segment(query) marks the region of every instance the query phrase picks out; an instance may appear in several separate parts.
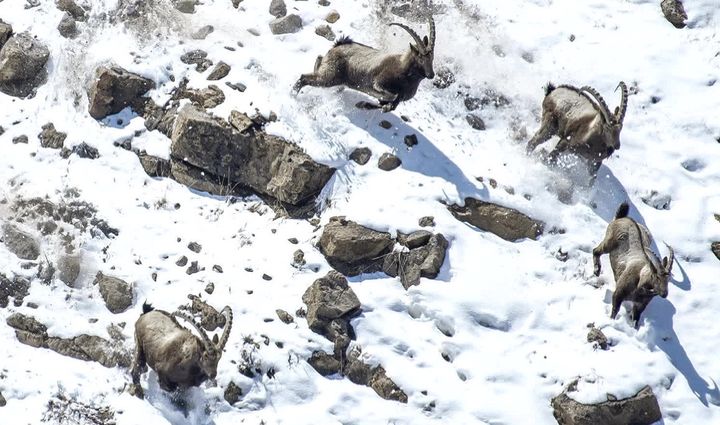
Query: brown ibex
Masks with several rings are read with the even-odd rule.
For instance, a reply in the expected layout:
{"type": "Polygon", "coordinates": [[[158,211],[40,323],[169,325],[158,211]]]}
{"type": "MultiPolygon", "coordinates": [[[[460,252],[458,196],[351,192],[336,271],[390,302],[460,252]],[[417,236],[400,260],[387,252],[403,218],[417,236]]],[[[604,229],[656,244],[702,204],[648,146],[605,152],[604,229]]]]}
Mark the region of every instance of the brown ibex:
{"type": "Polygon", "coordinates": [[[146,371],[148,365],[157,372],[160,388],[170,392],[177,389],[200,385],[205,381],[216,377],[218,364],[224,347],[228,340],[233,318],[231,309],[227,306],[220,312],[226,316],[226,322],[219,342],[217,336],[211,341],[205,331],[189,316],[180,312],[170,313],[160,310],[155,310],[146,302],[143,306],[143,313],[135,324],[135,339],[136,347],[131,372],[134,393],[142,399],[143,393],[140,384],[140,374],[146,371]],[[186,320],[199,332],[200,338],[178,323],[176,317],[186,320]]]}
{"type": "Polygon", "coordinates": [[[620,136],[627,107],[628,89],[622,80],[618,86],[621,90],[621,103],[612,114],[602,96],[593,87],[585,86],[579,89],[569,85],[563,85],[556,87],[550,83],[546,86],[546,95],[542,104],[542,119],[540,128],[527,144],[527,153],[531,152],[554,135],[558,135],[560,140],[547,158],[552,162],[556,161],[559,155],[565,152],[573,153],[587,161],[591,175],[595,176],[603,160],[607,158],[616,150],[620,148],[620,136]]]}
{"type": "Polygon", "coordinates": [[[616,288],[612,298],[612,307],[611,318],[615,319],[621,305],[623,301],[632,301],[633,305],[631,317],[637,327],[639,323],[640,316],[651,300],[656,295],[666,298],[668,294],[668,285],[674,260],[674,250],[668,245],[669,255],[660,262],[650,247],[652,239],[648,229],[628,216],[629,208],[628,203],[622,203],[617,210],[614,220],[608,224],[604,240],[593,250],[594,275],[599,276],[601,271],[600,256],[608,253],[616,284],[616,288]]]}
{"type": "Polygon", "coordinates": [[[422,38],[408,26],[398,23],[389,24],[402,28],[410,34],[416,43],[410,45],[409,50],[402,54],[388,54],[371,47],[355,42],[348,37],[341,37],[324,57],[318,56],[315,63],[314,72],[309,74],[303,74],[294,86],[295,93],[299,92],[306,85],[321,87],[328,87],[343,85],[362,92],[379,100],[379,105],[372,105],[371,108],[382,108],[383,112],[393,111],[400,102],[413,98],[423,78],[434,79],[433,65],[435,41],[435,21],[429,17],[429,35],[422,38]]]}

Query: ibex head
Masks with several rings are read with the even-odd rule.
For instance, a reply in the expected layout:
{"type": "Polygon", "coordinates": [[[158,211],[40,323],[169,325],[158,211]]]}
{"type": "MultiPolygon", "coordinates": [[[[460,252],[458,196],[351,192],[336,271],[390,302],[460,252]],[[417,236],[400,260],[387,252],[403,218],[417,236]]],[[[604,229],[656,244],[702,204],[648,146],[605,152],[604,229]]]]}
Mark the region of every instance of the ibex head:
{"type": "Polygon", "coordinates": [[[418,70],[424,78],[432,79],[435,75],[433,67],[435,40],[435,24],[431,15],[428,20],[429,26],[429,35],[422,38],[413,30],[404,24],[392,22],[390,26],[397,26],[408,32],[414,40],[416,44],[410,43],[410,48],[413,54],[413,60],[418,70]]]}
{"type": "Polygon", "coordinates": [[[610,133],[608,139],[609,143],[607,147],[607,154],[610,155],[616,150],[620,148],[620,133],[623,127],[623,123],[627,107],[628,90],[626,84],[621,81],[616,88],[621,88],[621,98],[620,105],[616,108],[612,114],[607,104],[599,93],[591,87],[585,86],[581,89],[592,95],[596,102],[605,122],[605,131],[610,133]]]}
{"type": "MultiPolygon", "coordinates": [[[[211,342],[205,330],[194,321],[192,317],[182,312],[176,312],[172,315],[181,318],[188,322],[197,330],[200,335],[204,350],[200,354],[199,365],[202,373],[206,378],[214,379],[217,375],[217,367],[224,348],[229,338],[233,317],[232,311],[228,305],[220,312],[225,316],[226,320],[221,339],[218,339],[216,334],[211,342]]],[[[203,376],[199,376],[199,380],[202,381],[203,376]]]]}

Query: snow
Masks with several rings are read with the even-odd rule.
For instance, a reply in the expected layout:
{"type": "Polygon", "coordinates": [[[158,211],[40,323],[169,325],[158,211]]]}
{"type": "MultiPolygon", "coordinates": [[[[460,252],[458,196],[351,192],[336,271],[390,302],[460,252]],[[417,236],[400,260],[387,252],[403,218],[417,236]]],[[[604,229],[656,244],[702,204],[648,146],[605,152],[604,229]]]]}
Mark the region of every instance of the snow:
{"type": "MultiPolygon", "coordinates": [[[[332,44],[313,32],[332,8],[341,13],[333,32],[394,52],[406,48],[409,37],[377,14],[379,1],[333,1],[331,6],[288,0],[289,12],[303,17],[303,31],[275,37],[269,30],[268,1],[246,0],[237,11],[228,0],[205,0],[193,15],[178,14],[164,1],[153,1],[156,12],[144,17],[145,27],[101,22],[98,15],[116,10],[117,0],[90,0],[91,18],[75,41],[59,37],[56,27],[63,14],[50,1],[26,10],[22,1],[0,2],[0,16],[18,32],[28,31],[50,47],[49,78],[32,99],[19,100],[0,94],[1,158],[0,217],[7,219],[15,198],[47,197],[57,203],[74,187],[120,235],[112,239],[82,239],[82,273],[76,288],[34,280],[24,306],[0,309],[2,322],[14,311],[29,314],[48,326],[49,335],[71,337],[85,332],[107,338],[107,325],[125,321],[126,348],[133,348],[133,326],[144,300],[171,311],[213,281],[216,292],[202,296],[214,307],[232,306],[235,323],[218,372],[218,387],[203,386],[189,391],[187,417],[160,391],[154,372],[144,375],[145,401],[122,392],[130,380],[127,370],[107,368],[20,344],[9,326],[0,325],[0,390],[9,403],[1,411],[3,423],[39,423],[48,400],[61,389],[83,402],[107,405],[116,411],[117,424],[192,424],[279,423],[294,424],[555,423],[549,401],[576,377],[580,383],[571,396],[581,402],[604,401],[608,392],[622,398],[649,384],[657,395],[665,424],[719,424],[720,328],[712,325],[720,308],[719,265],[708,246],[720,238],[720,223],[712,217],[720,211],[720,38],[717,0],[685,0],[689,26],[678,31],[663,18],[658,1],[435,0],[446,12],[435,17],[438,34],[434,68],[450,67],[458,81],[443,91],[424,81],[415,97],[390,114],[355,109],[355,103],[368,98],[351,90],[306,88],[295,98],[290,87],[332,44]],[[391,234],[416,230],[419,217],[431,215],[451,244],[439,277],[405,291],[398,280],[376,273],[349,279],[363,306],[363,314],[352,321],[366,361],[380,364],[409,397],[408,405],[382,400],[372,390],[338,377],[322,378],[305,361],[315,349],[332,350],[332,343],[309,330],[303,318],[287,326],[275,318],[275,309],[298,310],[304,289],[331,269],[314,245],[320,233],[308,221],[280,219],[257,198],[234,201],[185,188],[172,180],[147,177],[134,154],[113,145],[139,132],[132,145],[167,158],[170,142],[157,132],[145,132],[142,119],[127,111],[98,123],[88,115],[85,91],[98,65],[113,63],[153,79],[159,87],[149,95],[160,103],[183,76],[194,89],[217,83],[227,98],[213,113],[225,118],[231,110],[276,112],[280,120],[267,129],[297,143],[315,159],[339,169],[320,197],[322,224],[336,214],[391,234]],[[572,204],[562,204],[547,188],[558,178],[524,151],[524,144],[538,127],[543,85],[548,81],[595,87],[614,108],[620,96],[612,91],[621,79],[632,88],[620,149],[604,163],[595,185],[572,204]],[[638,331],[630,324],[624,307],[616,320],[608,319],[614,282],[607,257],[599,280],[592,276],[591,252],[623,199],[631,204],[631,215],[651,229],[658,254],[666,255],[664,242],[675,248],[676,260],[668,299],[655,298],[645,311],[638,331]],[[537,241],[508,242],[455,220],[442,203],[461,203],[470,196],[513,207],[565,232],[547,232],[537,241]],[[135,284],[134,306],[122,314],[109,314],[92,280],[99,270],[135,284]],[[53,150],[41,148],[36,136],[47,121],[68,134],[66,147],[85,142],[99,149],[100,159],[62,158],[53,150]],[[479,95],[489,89],[510,99],[509,107],[477,109],[488,128],[480,133],[466,125],[464,94],[479,95]],[[214,83],[178,58],[196,47],[233,67],[227,79],[214,83]],[[237,371],[245,335],[260,343],[254,355],[264,372],[274,368],[275,377],[246,378],[237,371]],[[612,341],[609,351],[596,350],[584,339],[592,322],[612,341]],[[399,155],[403,166],[389,173],[378,169],[375,162],[384,151],[399,155]],[[670,209],[659,211],[641,200],[653,190],[671,198],[670,209]],[[244,396],[232,407],[223,400],[222,391],[231,380],[242,388],[244,396]],[[359,145],[371,148],[374,157],[363,167],[346,158],[359,145]],[[183,254],[206,268],[191,277],[173,263],[183,254]],[[297,248],[305,252],[308,265],[299,270],[290,264],[297,248]],[[188,35],[208,23],[216,29],[203,41],[188,35]],[[416,133],[420,144],[408,150],[402,138],[416,133]],[[226,87],[225,81],[247,84],[244,94],[226,87]],[[198,255],[185,248],[191,240],[204,246],[198,255]],[[10,143],[21,133],[30,136],[29,145],[10,143]],[[570,255],[565,263],[554,258],[559,248],[570,255]],[[393,123],[390,131],[378,127],[383,118],[393,123]],[[222,266],[224,274],[212,272],[214,263],[222,266]]],[[[31,274],[0,244],[0,273],[31,274]]],[[[59,241],[45,237],[42,250],[52,259],[59,254],[59,241]]],[[[423,23],[411,23],[423,35],[423,23]]]]}

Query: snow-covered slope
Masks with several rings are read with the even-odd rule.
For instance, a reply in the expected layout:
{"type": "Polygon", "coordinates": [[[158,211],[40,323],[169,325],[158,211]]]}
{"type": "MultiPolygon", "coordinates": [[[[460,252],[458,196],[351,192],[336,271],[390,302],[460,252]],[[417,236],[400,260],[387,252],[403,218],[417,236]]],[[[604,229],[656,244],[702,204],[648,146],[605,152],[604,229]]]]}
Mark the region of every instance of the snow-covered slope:
{"type": "MultiPolygon", "coordinates": [[[[21,100],[0,94],[0,200],[0,219],[12,217],[10,206],[19,198],[46,197],[60,203],[74,189],[120,234],[112,239],[87,239],[83,246],[80,283],[72,289],[58,281],[48,286],[34,279],[25,305],[0,310],[0,390],[9,403],[0,409],[0,424],[39,423],[49,399],[61,389],[83,402],[111,406],[119,425],[152,423],[419,424],[426,423],[555,424],[549,401],[575,378],[580,378],[576,400],[590,402],[631,395],[647,384],[655,390],[666,424],[719,424],[720,329],[713,323],[720,309],[720,264],[708,247],[720,236],[720,154],[720,16],[716,0],[686,0],[690,26],[678,31],[664,19],[658,1],[492,0],[438,0],[435,69],[450,68],[457,80],[445,90],[423,81],[417,95],[389,115],[353,107],[364,96],[349,90],[308,88],[292,97],[291,86],[332,44],[313,31],[332,8],[341,14],[333,32],[396,52],[407,47],[408,35],[385,25],[392,17],[378,15],[380,1],[334,1],[326,8],[313,1],[287,1],[289,11],[303,17],[304,30],[280,37],[269,33],[268,1],[246,0],[235,10],[230,0],[205,0],[192,15],[180,14],[160,0],[139,27],[100,19],[117,8],[115,0],[87,0],[91,17],[74,41],[60,37],[56,28],[62,14],[50,0],[27,10],[21,0],[0,1],[0,17],[18,32],[28,31],[50,47],[49,78],[34,98],[21,100]],[[227,62],[233,70],[219,85],[228,99],[212,111],[223,118],[231,111],[275,111],[280,119],[267,129],[297,143],[315,159],[339,169],[320,197],[321,224],[338,215],[390,233],[418,230],[418,218],[431,215],[451,244],[440,276],[405,291],[398,280],[379,273],[349,279],[364,308],[352,323],[367,361],[380,364],[409,397],[408,404],[382,400],[369,388],[318,375],[305,361],[315,349],[333,350],[331,343],[308,329],[304,319],[287,326],[275,318],[275,309],[298,310],[304,289],[331,269],[314,245],[319,233],[309,221],[280,219],[256,198],[234,201],[191,190],[171,180],[148,178],[134,154],[113,145],[125,139],[155,155],[168,156],[169,140],[157,132],[144,132],[143,119],[126,112],[98,123],[88,115],[86,89],[98,64],[113,63],[153,79],[159,87],[149,93],[160,104],[181,77],[189,77],[191,87],[205,88],[207,75],[179,61],[183,53],[198,47],[208,52],[209,59],[227,62]],[[125,369],[111,369],[20,344],[4,321],[15,310],[37,317],[52,335],[71,337],[83,333],[107,337],[107,325],[124,321],[128,349],[143,299],[169,311],[187,302],[187,293],[200,293],[209,281],[216,285],[208,303],[233,307],[236,322],[218,371],[218,386],[190,390],[187,417],[159,389],[155,373],[144,375],[145,401],[122,392],[130,379],[125,369]],[[622,148],[604,163],[594,187],[572,204],[562,204],[546,187],[556,184],[556,177],[524,151],[524,143],[537,128],[545,82],[595,86],[614,108],[620,96],[612,91],[621,79],[633,88],[622,136],[622,148]],[[592,277],[591,249],[600,241],[620,201],[631,203],[631,215],[650,229],[662,255],[667,243],[675,249],[676,261],[668,299],[654,298],[636,331],[623,311],[616,321],[608,319],[614,280],[606,258],[600,279],[592,277]],[[455,220],[442,203],[461,203],[468,195],[513,207],[562,231],[548,232],[537,241],[508,242],[455,220]],[[134,307],[116,316],[108,312],[92,280],[97,271],[110,272],[135,284],[134,307]],[[55,150],[41,148],[36,136],[47,121],[68,134],[66,147],[86,142],[100,151],[99,159],[61,158],[55,150]],[[488,126],[483,132],[466,124],[465,95],[480,96],[490,91],[506,97],[510,105],[475,110],[488,126]],[[274,377],[245,378],[236,368],[248,338],[261,342],[252,356],[263,371],[275,370],[274,377]],[[595,323],[613,343],[607,352],[586,343],[587,323],[595,323]],[[402,161],[402,167],[388,173],[375,167],[383,152],[394,152],[402,161]],[[346,159],[354,147],[370,147],[374,157],[364,167],[346,159]],[[223,389],[232,380],[245,393],[233,407],[222,400],[223,389]],[[174,261],[183,254],[206,268],[190,276],[174,261]],[[642,201],[654,191],[670,200],[669,209],[656,209],[642,201]],[[292,266],[292,252],[301,248],[309,264],[300,270],[292,266]],[[189,34],[209,23],[215,30],[204,40],[193,40],[189,34]],[[416,133],[420,144],[408,150],[402,138],[416,133]],[[224,80],[248,85],[244,94],[228,88],[224,80]],[[191,240],[203,245],[198,255],[185,248],[191,240]],[[28,134],[30,144],[12,144],[12,138],[28,134]],[[569,253],[567,262],[556,259],[558,249],[569,253]],[[378,125],[383,118],[394,125],[388,131],[378,125]]],[[[0,273],[27,275],[17,258],[0,245],[0,273]]],[[[44,252],[54,256],[58,248],[46,241],[44,252]]]]}

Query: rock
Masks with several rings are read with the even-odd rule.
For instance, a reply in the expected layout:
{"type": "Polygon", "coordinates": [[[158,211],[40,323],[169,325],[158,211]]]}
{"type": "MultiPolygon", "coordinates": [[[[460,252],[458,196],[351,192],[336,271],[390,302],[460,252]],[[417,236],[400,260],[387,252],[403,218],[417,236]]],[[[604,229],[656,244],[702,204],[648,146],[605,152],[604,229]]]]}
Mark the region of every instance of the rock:
{"type": "Polygon", "coordinates": [[[203,301],[200,297],[193,295],[188,295],[188,297],[192,302],[190,309],[193,314],[198,314],[201,316],[200,325],[206,330],[210,332],[214,331],[225,326],[226,318],[212,306],[203,301]]]}
{"type": "Polygon", "coordinates": [[[19,276],[15,276],[12,280],[7,278],[4,274],[0,274],[0,308],[4,308],[8,306],[10,297],[12,297],[16,306],[22,305],[24,298],[29,294],[30,282],[24,279],[19,276]]]}
{"type": "Polygon", "coordinates": [[[7,401],[6,400],[3,396],[1,392],[0,393],[0,407],[3,407],[7,405],[7,401]]]}
{"type": "Polygon", "coordinates": [[[118,278],[109,276],[105,276],[102,272],[98,272],[95,279],[94,284],[98,284],[101,295],[109,311],[115,314],[121,313],[126,310],[132,305],[133,299],[133,290],[131,285],[124,281],[118,278]]]}
{"type": "Polygon", "coordinates": [[[81,158],[90,159],[96,159],[100,157],[99,151],[94,147],[91,146],[84,142],[83,142],[73,147],[72,152],[81,158]]]}
{"type": "Polygon", "coordinates": [[[334,33],[329,25],[323,24],[324,25],[320,25],[315,28],[315,33],[320,36],[330,41],[334,41],[336,37],[335,33],[334,33]]]}
{"type": "Polygon", "coordinates": [[[396,156],[390,153],[385,153],[381,155],[378,161],[378,168],[385,171],[390,171],[395,169],[399,167],[402,163],[400,159],[396,156]]]}
{"type": "Polygon", "coordinates": [[[406,135],[404,138],[404,142],[406,146],[411,147],[415,146],[418,144],[418,140],[416,135],[414,134],[409,134],[411,135],[406,135]]]}
{"type": "Polygon", "coordinates": [[[245,84],[241,83],[237,82],[239,83],[226,82],[225,84],[229,87],[234,90],[236,90],[242,93],[243,91],[244,93],[247,88],[247,86],[245,84]]]}
{"type": "Polygon", "coordinates": [[[200,269],[198,261],[192,261],[190,265],[186,270],[186,274],[189,275],[191,275],[199,272],[202,269],[200,269]]]}
{"type": "Polygon", "coordinates": [[[0,21],[0,49],[5,44],[12,35],[13,34],[13,30],[11,25],[6,23],[1,20],[0,21]]]}
{"type": "Polygon", "coordinates": [[[340,14],[336,10],[332,10],[326,15],[325,20],[329,23],[333,23],[337,22],[340,18],[340,14]]]}
{"type": "Polygon", "coordinates": [[[220,61],[211,72],[208,76],[206,80],[214,81],[219,80],[227,76],[232,68],[224,62],[220,61]]]}
{"type": "Polygon", "coordinates": [[[26,260],[36,260],[40,254],[40,246],[33,236],[19,229],[14,224],[7,223],[2,226],[2,242],[5,244],[9,251],[16,255],[19,259],[26,260]]]}
{"type": "Polygon", "coordinates": [[[205,292],[208,294],[212,294],[214,292],[215,286],[213,282],[209,282],[206,286],[205,288],[205,292]]]}
{"type": "Polygon", "coordinates": [[[274,19],[269,24],[270,29],[273,34],[277,35],[293,33],[300,31],[303,27],[302,20],[297,14],[291,14],[286,16],[274,19]]]}
{"type": "Polygon", "coordinates": [[[75,20],[70,13],[66,12],[60,22],[57,28],[62,37],[69,38],[74,38],[78,32],[75,20]]]}
{"type": "Polygon", "coordinates": [[[271,281],[272,279],[273,278],[269,275],[264,273],[262,276],[262,279],[266,281],[271,281]]]}
{"type": "Polygon", "coordinates": [[[453,205],[447,207],[456,219],[470,224],[483,230],[488,231],[508,241],[516,241],[520,239],[527,238],[535,240],[543,233],[544,223],[534,219],[514,209],[483,201],[472,198],[465,198],[465,206],[453,205]]]}
{"type": "Polygon", "coordinates": [[[456,80],[454,73],[448,68],[443,66],[438,69],[435,77],[433,81],[434,86],[439,89],[443,89],[447,88],[455,82],[456,80]]]}
{"type": "Polygon", "coordinates": [[[192,34],[191,33],[191,38],[195,40],[203,40],[210,34],[214,31],[214,27],[211,25],[205,25],[192,34]]]}
{"type": "Polygon", "coordinates": [[[233,381],[230,381],[224,392],[224,399],[231,405],[232,405],[239,401],[242,395],[242,389],[236,385],[233,381]]]}
{"type": "Polygon", "coordinates": [[[304,252],[299,249],[294,252],[293,257],[293,265],[300,267],[306,264],[306,262],[304,258],[304,252]]]}
{"type": "Polygon", "coordinates": [[[195,253],[200,253],[202,249],[202,247],[199,243],[195,242],[190,242],[187,247],[189,250],[195,253]]]}
{"type": "Polygon", "coordinates": [[[212,270],[217,273],[223,273],[223,269],[222,266],[215,264],[217,265],[213,265],[212,270]]]}
{"type": "Polygon", "coordinates": [[[170,161],[165,159],[145,154],[140,154],[138,157],[143,168],[146,173],[151,177],[166,177],[170,176],[171,172],[171,168],[170,161]]]}
{"type": "Polygon", "coordinates": [[[484,121],[480,117],[475,114],[470,113],[466,115],[466,120],[471,127],[476,130],[480,130],[481,131],[486,129],[486,127],[484,121]]]}
{"type": "Polygon", "coordinates": [[[80,255],[62,255],[57,262],[58,277],[62,282],[71,287],[72,287],[79,275],[80,271],[80,255]]]}
{"type": "Polygon", "coordinates": [[[233,7],[237,9],[239,6],[239,4],[244,0],[232,0],[233,7]]]}
{"type": "Polygon", "coordinates": [[[601,330],[597,328],[590,324],[590,330],[587,336],[587,343],[594,343],[595,347],[599,347],[603,350],[608,350],[608,339],[601,330]]]}
{"type": "Polygon", "coordinates": [[[330,5],[330,1],[328,0],[319,0],[318,3],[319,5],[324,6],[328,6],[330,5]]]}
{"type": "Polygon", "coordinates": [[[349,158],[355,162],[360,165],[364,165],[369,162],[371,157],[372,153],[370,149],[366,147],[361,147],[363,148],[358,148],[354,149],[349,158]]]}
{"type": "Polygon", "coordinates": [[[188,263],[188,259],[187,257],[183,255],[175,262],[176,265],[180,267],[184,267],[188,263]]]}
{"type": "Polygon", "coordinates": [[[53,123],[48,123],[42,126],[42,131],[38,135],[40,142],[41,147],[45,148],[60,149],[64,146],[64,142],[68,134],[56,130],[53,123]]]}
{"type": "Polygon", "coordinates": [[[384,129],[390,129],[392,128],[392,124],[390,121],[386,120],[382,120],[379,122],[379,126],[384,129]]]}
{"type": "MultiPolygon", "coordinates": [[[[269,135],[262,131],[247,133],[238,133],[227,123],[188,105],[183,108],[178,115],[172,136],[171,157],[189,164],[202,170],[210,179],[219,176],[233,187],[250,188],[263,195],[269,195],[282,202],[292,205],[298,205],[316,196],[334,173],[334,169],[315,162],[295,145],[290,143],[279,137],[269,135]]],[[[177,179],[174,164],[173,175],[177,179]]]]}
{"type": "Polygon", "coordinates": [[[397,242],[411,249],[417,248],[421,246],[426,245],[432,236],[432,232],[424,230],[419,230],[414,232],[407,235],[399,233],[397,238],[397,242]]]}
{"type": "Polygon", "coordinates": [[[394,243],[389,233],[376,231],[340,217],[332,217],[324,229],[318,243],[318,247],[331,266],[345,275],[354,276],[363,273],[371,273],[382,269],[383,256],[391,252],[394,243]]]}
{"type": "Polygon", "coordinates": [[[353,383],[370,387],[383,399],[398,401],[402,403],[407,403],[408,399],[406,394],[387,376],[383,366],[377,366],[373,367],[363,362],[355,355],[351,353],[348,360],[348,364],[345,372],[347,376],[353,383]]]}
{"type": "Polygon", "coordinates": [[[394,252],[384,257],[383,271],[387,274],[393,277],[400,276],[404,289],[420,284],[420,278],[423,277],[434,279],[438,275],[444,261],[448,244],[446,238],[441,234],[427,236],[426,231],[418,231],[408,244],[407,238],[403,241],[406,246],[414,246],[407,252],[394,252]]]}
{"type": "Polygon", "coordinates": [[[434,217],[430,216],[425,216],[421,218],[420,218],[418,222],[419,226],[424,227],[431,227],[435,226],[435,224],[434,217]]]}
{"type": "Polygon", "coordinates": [[[180,98],[186,98],[191,100],[195,104],[200,107],[207,109],[213,108],[221,104],[225,101],[225,96],[222,90],[217,85],[210,85],[206,88],[202,89],[188,89],[183,92],[180,98]]]}
{"type": "Polygon", "coordinates": [[[26,33],[12,35],[5,43],[0,50],[0,91],[11,96],[22,97],[30,95],[36,87],[43,83],[46,77],[45,65],[50,57],[49,49],[42,43],[26,33]]]}
{"type": "Polygon", "coordinates": [[[633,396],[625,399],[609,401],[596,404],[582,404],[568,397],[566,390],[552,400],[553,413],[559,425],[595,425],[599,424],[608,425],[649,425],[661,420],[662,416],[658,402],[651,388],[647,386],[633,396]]]}
{"type": "Polygon", "coordinates": [[[15,144],[28,144],[29,140],[27,136],[25,135],[21,135],[16,137],[15,136],[12,140],[12,143],[15,144]]]}
{"type": "Polygon", "coordinates": [[[720,241],[716,242],[712,242],[711,245],[711,250],[716,257],[720,260],[720,241]]]}
{"type": "Polygon", "coordinates": [[[92,117],[96,119],[101,119],[119,112],[127,106],[135,106],[144,94],[151,89],[155,88],[155,84],[152,80],[130,72],[122,68],[114,66],[110,67],[102,66],[96,69],[96,77],[88,92],[89,102],[89,112],[92,117]]]}
{"type": "Polygon", "coordinates": [[[359,300],[345,278],[339,273],[331,270],[327,275],[314,281],[312,285],[303,294],[302,299],[307,307],[307,314],[306,319],[311,330],[327,336],[330,332],[328,326],[334,319],[350,319],[360,312],[361,305],[359,300]]]}
{"type": "Polygon", "coordinates": [[[686,25],[686,21],[688,17],[684,9],[683,3],[679,0],[663,0],[661,3],[661,9],[665,17],[674,27],[679,28],[684,28],[686,25]]]}
{"type": "Polygon", "coordinates": [[[341,369],[341,365],[340,361],[333,357],[333,356],[322,351],[314,351],[311,356],[307,361],[321,376],[327,376],[339,373],[341,369]]]}
{"type": "Polygon", "coordinates": [[[75,20],[80,21],[84,21],[87,19],[85,10],[81,7],[73,0],[58,0],[56,3],[57,8],[61,11],[67,12],[75,20]]]}
{"type": "Polygon", "coordinates": [[[203,72],[209,68],[213,63],[212,61],[207,59],[207,52],[199,49],[195,49],[197,50],[192,50],[185,53],[180,58],[182,63],[188,64],[192,64],[196,65],[196,71],[203,72]]]}
{"type": "Polygon", "coordinates": [[[180,11],[182,13],[191,14],[195,12],[195,7],[197,3],[197,0],[173,0],[173,4],[176,10],[180,11]]]}
{"type": "Polygon", "coordinates": [[[52,263],[48,261],[41,261],[38,270],[37,276],[43,283],[47,284],[51,283],[55,273],[55,269],[52,263]]]}
{"type": "Polygon", "coordinates": [[[269,8],[269,13],[276,18],[280,18],[286,16],[287,12],[287,8],[285,2],[282,0],[271,0],[269,8]]]}
{"type": "Polygon", "coordinates": [[[276,309],[276,313],[278,317],[283,323],[288,324],[292,323],[294,322],[294,318],[287,311],[280,309],[276,309]]]}
{"type": "Polygon", "coordinates": [[[256,125],[253,121],[247,114],[232,110],[228,119],[228,121],[233,128],[242,133],[247,131],[256,127],[256,125]]]}

